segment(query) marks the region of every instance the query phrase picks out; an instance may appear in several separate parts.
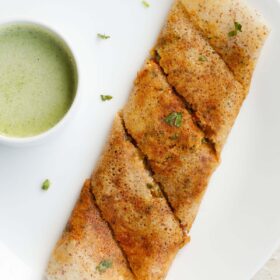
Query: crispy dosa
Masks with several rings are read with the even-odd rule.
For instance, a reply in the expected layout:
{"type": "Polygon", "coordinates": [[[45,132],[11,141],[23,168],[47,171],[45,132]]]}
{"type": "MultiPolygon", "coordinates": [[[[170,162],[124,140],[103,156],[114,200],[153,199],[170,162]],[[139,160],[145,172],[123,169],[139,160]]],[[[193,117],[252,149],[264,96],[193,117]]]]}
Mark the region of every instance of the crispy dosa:
{"type": "Polygon", "coordinates": [[[90,190],[90,181],[87,181],[83,188],[79,199],[63,234],[56,246],[51,256],[46,274],[48,280],[102,280],[131,280],[135,279],[128,267],[126,260],[123,255],[121,250],[113,238],[107,223],[103,221],[95,205],[92,194],[90,190]]]}
{"type": "Polygon", "coordinates": [[[110,225],[114,233],[114,237],[118,241],[126,256],[130,266],[137,279],[142,280],[155,280],[164,279],[169,267],[175,256],[179,248],[183,246],[186,240],[184,234],[156,183],[155,183],[145,167],[142,156],[137,148],[131,143],[130,139],[126,134],[120,116],[116,116],[108,143],[101,157],[101,159],[92,177],[92,191],[96,199],[96,202],[101,211],[103,217],[110,225]]]}
{"type": "Polygon", "coordinates": [[[160,35],[157,43],[154,49],[156,53],[158,62],[167,76],[169,84],[174,87],[178,94],[182,96],[192,110],[198,124],[203,130],[210,141],[214,144],[219,155],[230,131],[238,114],[243,101],[247,93],[239,82],[236,81],[234,76],[222,59],[213,49],[194,27],[190,21],[183,5],[177,0],[171,10],[168,16],[167,21],[160,35]]]}
{"type": "Polygon", "coordinates": [[[130,97],[121,115],[116,116],[108,142],[90,181],[86,183],[68,224],[50,259],[47,274],[48,280],[108,280],[163,280],[177,252],[189,240],[184,231],[189,231],[197,214],[200,203],[210,178],[219,163],[220,153],[247,94],[260,50],[268,33],[268,29],[259,17],[239,0],[177,0],[170,11],[167,21],[152,52],[152,59],[148,60],[138,75],[130,97]]]}
{"type": "Polygon", "coordinates": [[[234,74],[235,78],[248,90],[256,63],[262,47],[269,32],[269,30],[264,21],[254,10],[249,8],[246,3],[242,0],[181,0],[187,11],[193,24],[197,27],[229,67],[234,74]],[[232,36],[231,32],[235,30],[235,22],[241,25],[236,35],[232,36]]]}
{"type": "Polygon", "coordinates": [[[162,188],[176,215],[184,226],[189,230],[197,213],[201,198],[207,186],[210,177],[219,162],[211,146],[205,140],[204,135],[200,129],[195,125],[190,114],[185,108],[184,103],[174,94],[165,77],[157,64],[152,61],[148,61],[136,79],[134,88],[124,109],[123,114],[125,125],[129,133],[133,138],[143,153],[147,156],[154,174],[154,179],[161,184],[162,188]],[[182,123],[180,127],[172,126],[165,122],[165,118],[173,112],[182,113],[182,123]]]}

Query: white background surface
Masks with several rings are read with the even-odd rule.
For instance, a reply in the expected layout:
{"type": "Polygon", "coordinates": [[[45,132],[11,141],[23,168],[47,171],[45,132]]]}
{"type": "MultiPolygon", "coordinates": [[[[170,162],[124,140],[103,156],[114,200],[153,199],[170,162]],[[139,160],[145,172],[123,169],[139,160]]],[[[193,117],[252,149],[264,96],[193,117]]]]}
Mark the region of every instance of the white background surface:
{"type": "MultiPolygon", "coordinates": [[[[0,240],[8,247],[34,271],[40,279],[50,253],[61,233],[77,198],[83,182],[91,173],[105,141],[114,115],[126,101],[134,78],[153,44],[159,32],[172,1],[168,0],[150,0],[151,8],[145,9],[139,0],[50,0],[46,1],[30,0],[1,0],[0,21],[24,19],[45,24],[63,36],[69,44],[77,58],[80,80],[80,92],[79,109],[73,120],[54,138],[39,146],[19,149],[0,146],[0,240]],[[53,184],[47,193],[40,189],[42,181],[48,177],[53,184]],[[99,94],[113,94],[114,100],[101,103],[99,94]],[[96,39],[96,33],[105,33],[111,35],[111,39],[103,41],[96,39]]],[[[179,253],[169,274],[169,280],[248,280],[258,270],[276,247],[280,236],[280,159],[280,78],[279,74],[280,56],[280,9],[277,1],[251,0],[250,3],[261,12],[270,24],[273,30],[261,57],[255,74],[251,92],[243,107],[223,153],[223,163],[213,177],[192,232],[192,242],[179,253]]]]}
{"type": "Polygon", "coordinates": [[[254,280],[276,280],[280,279],[280,249],[278,249],[273,255],[271,258],[261,270],[257,273],[253,279],[254,280]]]}

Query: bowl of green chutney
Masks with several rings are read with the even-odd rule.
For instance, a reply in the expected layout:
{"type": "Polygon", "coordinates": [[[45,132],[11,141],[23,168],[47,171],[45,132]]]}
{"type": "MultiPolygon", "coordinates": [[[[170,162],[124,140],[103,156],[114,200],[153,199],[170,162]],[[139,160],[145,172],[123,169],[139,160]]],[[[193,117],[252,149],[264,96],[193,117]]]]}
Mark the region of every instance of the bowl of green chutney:
{"type": "Polygon", "coordinates": [[[56,33],[50,29],[41,25],[27,22],[15,22],[6,24],[0,25],[0,131],[0,143],[9,144],[19,146],[36,142],[51,134],[64,124],[72,111],[77,98],[78,82],[78,73],[76,61],[67,43],[56,33]]]}

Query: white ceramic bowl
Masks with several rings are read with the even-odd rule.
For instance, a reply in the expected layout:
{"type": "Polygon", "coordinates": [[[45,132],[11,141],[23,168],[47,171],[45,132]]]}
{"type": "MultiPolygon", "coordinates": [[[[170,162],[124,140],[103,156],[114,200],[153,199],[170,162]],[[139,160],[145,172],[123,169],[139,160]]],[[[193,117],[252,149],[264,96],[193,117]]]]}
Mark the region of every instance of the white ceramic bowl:
{"type": "Polygon", "coordinates": [[[68,50],[72,57],[77,79],[76,83],[76,90],[74,98],[72,103],[70,107],[66,113],[54,126],[43,132],[34,136],[22,137],[5,136],[0,134],[0,144],[11,146],[18,147],[28,146],[38,144],[42,142],[47,138],[51,137],[65,125],[72,117],[77,108],[78,99],[79,93],[79,68],[78,63],[76,57],[71,48],[71,44],[64,39],[60,34],[51,28],[43,24],[31,21],[21,20],[12,21],[1,23],[1,27],[3,25],[18,24],[22,24],[26,23],[35,25],[47,30],[56,37],[60,39],[64,45],[68,50]]]}

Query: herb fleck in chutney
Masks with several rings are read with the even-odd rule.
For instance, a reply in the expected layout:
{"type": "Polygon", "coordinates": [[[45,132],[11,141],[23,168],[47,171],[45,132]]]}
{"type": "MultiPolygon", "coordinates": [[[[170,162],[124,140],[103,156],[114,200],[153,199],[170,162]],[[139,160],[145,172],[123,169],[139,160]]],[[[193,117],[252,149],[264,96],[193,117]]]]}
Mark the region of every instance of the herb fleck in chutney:
{"type": "Polygon", "coordinates": [[[63,41],[56,35],[47,29],[37,25],[26,23],[18,23],[0,26],[0,132],[1,135],[14,137],[27,137],[37,135],[48,130],[60,121],[68,111],[71,106],[75,96],[77,87],[77,71],[74,59],[69,49],[63,41]]]}

